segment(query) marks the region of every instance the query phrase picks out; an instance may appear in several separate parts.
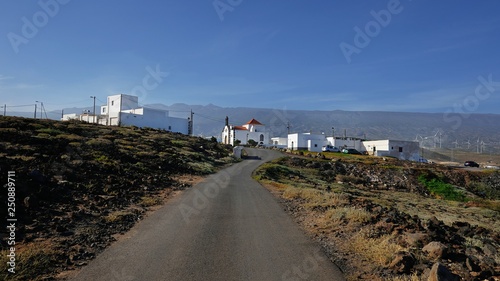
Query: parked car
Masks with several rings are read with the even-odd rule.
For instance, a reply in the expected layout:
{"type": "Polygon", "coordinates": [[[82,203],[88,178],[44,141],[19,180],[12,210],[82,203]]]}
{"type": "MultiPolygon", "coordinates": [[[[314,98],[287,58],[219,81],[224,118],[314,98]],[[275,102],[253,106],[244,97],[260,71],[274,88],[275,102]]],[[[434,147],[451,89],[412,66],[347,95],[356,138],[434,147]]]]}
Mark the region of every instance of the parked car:
{"type": "Polygon", "coordinates": [[[418,162],[425,163],[429,163],[427,159],[423,158],[420,158],[418,162]]]}
{"type": "Polygon", "coordinates": [[[322,149],[323,152],[340,152],[340,148],[339,150],[337,147],[330,145],[325,145],[327,146],[323,146],[322,149]]]}
{"type": "Polygon", "coordinates": [[[479,164],[473,161],[466,161],[464,164],[464,166],[471,167],[480,167],[479,164]]]}
{"type": "Polygon", "coordinates": [[[345,149],[341,152],[348,154],[363,155],[362,153],[355,149],[345,149]]]}

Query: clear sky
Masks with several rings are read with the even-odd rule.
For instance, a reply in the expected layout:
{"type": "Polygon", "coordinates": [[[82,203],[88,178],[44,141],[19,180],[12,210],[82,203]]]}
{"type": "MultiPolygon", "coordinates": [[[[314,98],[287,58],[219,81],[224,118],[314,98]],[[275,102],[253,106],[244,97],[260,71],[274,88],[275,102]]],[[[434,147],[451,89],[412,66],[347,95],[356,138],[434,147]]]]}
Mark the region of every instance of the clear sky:
{"type": "Polygon", "coordinates": [[[46,0],[34,1],[0,0],[0,105],[23,105],[43,101],[47,110],[93,105],[90,96],[97,96],[99,105],[110,95],[122,93],[139,95],[141,104],[163,103],[167,105],[180,103],[234,107],[240,106],[285,109],[326,110],[365,110],[430,112],[461,111],[479,113],[500,113],[500,1],[415,0],[351,1],[258,0],[150,1],[114,0],[46,0]],[[483,84],[477,78],[483,76],[483,84]]]}

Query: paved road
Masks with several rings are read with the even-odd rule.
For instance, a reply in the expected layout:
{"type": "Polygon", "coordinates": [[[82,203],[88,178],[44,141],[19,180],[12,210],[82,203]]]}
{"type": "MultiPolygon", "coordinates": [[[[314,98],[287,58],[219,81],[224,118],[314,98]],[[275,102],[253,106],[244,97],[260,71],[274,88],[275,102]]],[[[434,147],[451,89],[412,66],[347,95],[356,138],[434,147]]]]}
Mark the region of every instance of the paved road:
{"type": "Polygon", "coordinates": [[[249,154],[261,158],[246,160],[223,170],[171,200],[167,204],[134,227],[127,236],[107,249],[80,272],[74,280],[121,280],[205,280],[345,280],[339,269],[328,260],[317,245],[313,244],[283,210],[271,194],[251,178],[252,171],[263,163],[281,156],[277,152],[266,150],[248,150],[249,154]]]}

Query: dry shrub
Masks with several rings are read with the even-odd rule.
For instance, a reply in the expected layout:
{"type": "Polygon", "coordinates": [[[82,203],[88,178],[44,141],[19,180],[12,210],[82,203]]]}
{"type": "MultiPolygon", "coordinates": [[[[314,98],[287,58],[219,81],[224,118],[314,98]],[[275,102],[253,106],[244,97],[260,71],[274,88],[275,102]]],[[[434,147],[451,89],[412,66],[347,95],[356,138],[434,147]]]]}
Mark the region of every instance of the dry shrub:
{"type": "Polygon", "coordinates": [[[151,206],[158,205],[162,203],[162,201],[160,198],[156,197],[144,196],[146,197],[141,197],[141,201],[138,203],[142,206],[146,207],[151,206]]]}
{"type": "Polygon", "coordinates": [[[370,213],[364,209],[361,209],[353,207],[340,207],[338,208],[334,208],[327,211],[326,215],[335,221],[346,220],[359,222],[364,223],[371,221],[372,217],[370,213]]]}
{"type": "Polygon", "coordinates": [[[401,276],[393,277],[387,280],[388,281],[427,281],[427,279],[423,278],[418,276],[417,273],[415,273],[411,275],[405,275],[401,276]]]}
{"type": "Polygon", "coordinates": [[[84,137],[74,134],[60,134],[56,136],[56,138],[63,139],[65,139],[72,142],[83,141],[81,140],[85,139],[84,137]]]}
{"type": "Polygon", "coordinates": [[[290,187],[286,188],[283,194],[283,197],[287,199],[296,199],[301,198],[301,190],[302,189],[293,187],[290,187]]]}
{"type": "Polygon", "coordinates": [[[368,260],[373,262],[381,266],[388,266],[392,260],[393,256],[398,252],[405,249],[396,244],[392,235],[385,235],[378,238],[370,238],[358,233],[345,245],[346,250],[351,251],[363,257],[368,260]]]}
{"type": "Polygon", "coordinates": [[[135,215],[129,212],[119,211],[116,212],[112,213],[104,217],[104,220],[108,223],[123,223],[127,221],[133,220],[134,216],[135,215]]]}
{"type": "Polygon", "coordinates": [[[313,209],[317,207],[322,207],[341,206],[346,204],[350,201],[347,195],[342,193],[335,193],[317,189],[311,188],[307,188],[287,187],[283,193],[283,197],[289,199],[296,199],[300,198],[306,200],[305,207],[309,209],[313,209]]]}

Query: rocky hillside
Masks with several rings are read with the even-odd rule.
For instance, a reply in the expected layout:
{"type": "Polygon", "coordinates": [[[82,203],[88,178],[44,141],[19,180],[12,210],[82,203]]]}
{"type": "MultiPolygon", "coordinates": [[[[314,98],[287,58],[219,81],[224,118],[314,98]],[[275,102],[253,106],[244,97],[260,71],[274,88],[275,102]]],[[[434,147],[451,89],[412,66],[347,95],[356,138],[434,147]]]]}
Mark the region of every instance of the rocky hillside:
{"type": "MultiPolygon", "coordinates": [[[[125,127],[108,127],[76,122],[65,122],[0,116],[0,181],[3,187],[0,197],[0,202],[8,202],[8,172],[13,170],[15,183],[15,210],[9,210],[17,220],[15,230],[16,275],[8,273],[7,256],[11,246],[7,245],[9,233],[1,232],[1,244],[0,280],[46,280],[59,272],[84,265],[112,242],[116,234],[123,233],[143,217],[151,206],[160,204],[174,192],[188,187],[194,176],[212,173],[233,160],[228,156],[230,148],[213,141],[149,128],[125,127]]],[[[5,221],[8,209],[4,204],[0,211],[0,217],[5,221]]]]}
{"type": "Polygon", "coordinates": [[[310,234],[313,238],[321,244],[334,262],[342,268],[348,280],[388,280],[392,281],[447,280],[500,280],[500,175],[498,171],[473,172],[432,164],[428,164],[385,158],[325,153],[318,156],[314,155],[284,157],[262,166],[255,173],[255,177],[279,197],[283,205],[310,234]],[[435,279],[441,274],[449,279],[435,279]]]}

